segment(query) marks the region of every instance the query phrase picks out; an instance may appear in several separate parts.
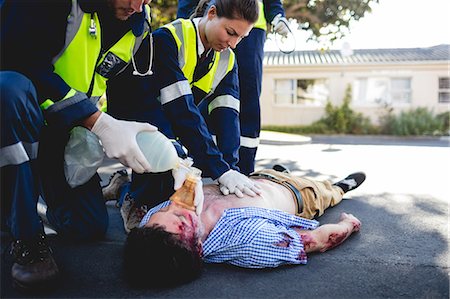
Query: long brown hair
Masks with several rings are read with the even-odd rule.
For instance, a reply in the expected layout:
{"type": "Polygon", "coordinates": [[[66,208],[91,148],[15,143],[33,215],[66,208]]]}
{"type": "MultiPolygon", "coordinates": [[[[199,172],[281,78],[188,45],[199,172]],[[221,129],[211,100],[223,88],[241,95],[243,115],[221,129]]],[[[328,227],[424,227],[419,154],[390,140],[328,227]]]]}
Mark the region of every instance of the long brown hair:
{"type": "Polygon", "coordinates": [[[244,19],[250,23],[254,23],[258,20],[259,14],[259,7],[258,0],[200,0],[191,18],[199,17],[203,17],[207,12],[212,5],[216,6],[217,16],[220,17],[224,17],[228,19],[244,19]]]}

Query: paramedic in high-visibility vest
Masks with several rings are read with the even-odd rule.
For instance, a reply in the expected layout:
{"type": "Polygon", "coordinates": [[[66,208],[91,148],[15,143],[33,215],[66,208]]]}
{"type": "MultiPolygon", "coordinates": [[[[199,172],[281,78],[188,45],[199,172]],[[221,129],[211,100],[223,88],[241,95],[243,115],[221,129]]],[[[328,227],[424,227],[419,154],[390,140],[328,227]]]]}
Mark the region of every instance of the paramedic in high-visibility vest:
{"type": "MultiPolygon", "coordinates": [[[[154,75],[134,80],[131,66],[115,79],[109,81],[108,97],[108,112],[119,118],[146,121],[155,126],[178,145],[180,155],[184,155],[182,145],[187,149],[187,153],[195,162],[194,166],[202,170],[202,176],[217,179],[223,194],[234,193],[238,196],[245,194],[254,195],[258,192],[257,186],[251,184],[250,180],[239,172],[237,165],[241,137],[239,125],[239,88],[237,67],[233,50],[240,41],[246,37],[258,18],[259,9],[257,0],[206,0],[199,3],[196,15],[193,19],[178,19],[160,28],[153,33],[155,53],[154,68],[154,75]],[[198,119],[186,118],[187,113],[198,112],[198,119]],[[128,97],[127,108],[120,104],[119,99],[128,97]],[[237,185],[232,190],[226,185],[237,185]],[[125,80],[127,88],[122,87],[125,80]],[[237,182],[232,184],[226,182],[237,182]]],[[[131,183],[125,183],[118,196],[125,229],[128,232],[138,224],[137,219],[149,207],[166,200],[173,192],[173,184],[170,173],[152,174],[141,174],[133,173],[131,183]]],[[[143,68],[148,62],[146,52],[148,46],[145,42],[136,55],[137,69],[143,68]]],[[[113,188],[119,180],[113,177],[108,190],[113,188]]]]}
{"type": "MultiPolygon", "coordinates": [[[[255,163],[255,158],[259,141],[261,126],[260,98],[261,90],[264,52],[264,45],[266,38],[266,31],[268,22],[273,26],[273,31],[284,36],[289,33],[288,23],[285,17],[285,12],[280,0],[259,0],[259,17],[253,28],[245,39],[236,47],[235,51],[238,67],[238,75],[240,87],[240,124],[241,134],[238,166],[241,173],[248,175],[254,171],[255,163]]],[[[178,5],[177,18],[190,18],[199,1],[197,0],[179,0],[178,5]]]]}
{"type": "MultiPolygon", "coordinates": [[[[82,185],[72,188],[67,184],[64,172],[64,150],[72,128],[82,126],[92,131],[99,139],[108,157],[115,158],[138,174],[151,171],[151,167],[137,145],[136,134],[142,131],[154,131],[158,128],[137,119],[119,119],[100,111],[95,103],[107,91],[108,81],[118,76],[129,66],[134,68],[134,80],[151,76],[152,58],[146,68],[136,68],[134,57],[143,44],[150,41],[150,0],[6,0],[0,1],[1,9],[1,70],[0,75],[1,105],[1,134],[0,155],[1,177],[1,223],[3,231],[9,231],[13,240],[11,252],[13,257],[12,279],[15,286],[30,290],[55,286],[55,280],[59,275],[59,269],[46,240],[42,221],[48,222],[57,232],[59,237],[74,240],[87,240],[102,237],[108,226],[108,216],[98,174],[82,185]],[[37,204],[40,197],[46,202],[48,209],[42,220],[37,211],[37,204]]],[[[232,169],[224,162],[220,175],[222,185],[231,191],[255,187],[246,183],[247,177],[232,169]]],[[[200,139],[208,138],[198,112],[187,105],[175,108],[176,112],[185,115],[179,122],[198,122],[200,139]]],[[[130,97],[117,99],[125,110],[129,105],[130,97]]],[[[212,146],[210,152],[212,158],[221,159],[219,151],[212,146]]],[[[122,89],[130,88],[122,83],[122,89]]],[[[152,56],[148,48],[146,54],[152,56]]]]}

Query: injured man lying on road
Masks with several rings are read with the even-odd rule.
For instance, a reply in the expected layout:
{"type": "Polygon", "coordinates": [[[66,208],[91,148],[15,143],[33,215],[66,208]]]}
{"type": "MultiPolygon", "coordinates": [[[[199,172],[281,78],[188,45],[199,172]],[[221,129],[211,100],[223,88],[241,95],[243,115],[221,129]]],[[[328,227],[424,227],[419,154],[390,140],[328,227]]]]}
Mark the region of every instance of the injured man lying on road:
{"type": "Polygon", "coordinates": [[[353,233],[359,231],[361,223],[353,214],[342,213],[338,223],[319,226],[319,222],[312,219],[322,215],[327,208],[332,207],[341,202],[345,193],[358,187],[366,179],[363,172],[354,173],[334,184],[327,181],[320,182],[294,176],[287,171],[283,172],[268,169],[251,174],[250,178],[256,181],[262,192],[255,197],[247,196],[240,198],[233,194],[225,196],[220,192],[218,185],[203,185],[204,198],[202,211],[199,216],[195,211],[185,208],[173,201],[168,200],[149,210],[137,228],[132,229],[127,238],[124,253],[124,269],[127,280],[138,285],[157,286],[174,285],[194,279],[200,275],[203,263],[226,263],[247,268],[258,268],[275,267],[288,264],[307,264],[307,254],[314,252],[324,252],[339,245],[353,233]]]}

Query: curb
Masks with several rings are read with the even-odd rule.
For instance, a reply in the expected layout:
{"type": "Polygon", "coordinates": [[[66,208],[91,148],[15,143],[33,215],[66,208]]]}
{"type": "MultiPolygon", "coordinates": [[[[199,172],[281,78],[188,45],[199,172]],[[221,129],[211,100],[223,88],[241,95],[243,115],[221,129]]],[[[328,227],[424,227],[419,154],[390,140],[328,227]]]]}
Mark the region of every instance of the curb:
{"type": "Polygon", "coordinates": [[[260,143],[262,144],[275,145],[296,145],[307,144],[311,143],[312,139],[311,137],[304,136],[302,135],[285,133],[272,131],[266,131],[264,130],[260,132],[260,143]]]}

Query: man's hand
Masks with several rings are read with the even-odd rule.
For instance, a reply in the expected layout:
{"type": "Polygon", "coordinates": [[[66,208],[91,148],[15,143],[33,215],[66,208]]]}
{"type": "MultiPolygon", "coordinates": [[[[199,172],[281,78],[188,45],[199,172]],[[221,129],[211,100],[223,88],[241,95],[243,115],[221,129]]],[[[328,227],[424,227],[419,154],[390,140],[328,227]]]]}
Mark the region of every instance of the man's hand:
{"type": "Polygon", "coordinates": [[[251,180],[246,176],[234,170],[229,170],[217,179],[218,180],[222,194],[227,195],[233,192],[237,196],[242,198],[244,193],[251,196],[255,196],[261,193],[259,186],[257,185],[251,180]]]}
{"type": "MultiPolygon", "coordinates": [[[[193,163],[192,159],[188,158],[184,159],[180,159],[179,166],[172,170],[172,175],[174,179],[174,190],[178,190],[182,186],[188,175],[192,171],[191,167],[193,163]]],[[[203,208],[204,196],[203,189],[203,185],[200,174],[197,178],[197,182],[195,187],[194,206],[195,206],[197,215],[201,214],[203,208]]]]}
{"type": "Polygon", "coordinates": [[[117,159],[124,165],[132,168],[137,173],[151,172],[151,166],[146,159],[139,147],[136,140],[136,135],[142,131],[156,131],[157,128],[147,123],[143,123],[131,121],[126,121],[118,120],[105,113],[101,113],[92,127],[91,131],[98,136],[108,157],[117,159]]]}
{"type": "Polygon", "coordinates": [[[287,37],[287,36],[290,31],[288,24],[289,24],[286,18],[284,17],[280,14],[279,14],[275,16],[276,17],[272,20],[271,24],[275,27],[273,28],[274,32],[275,32],[283,36],[283,37],[287,37]]]}

